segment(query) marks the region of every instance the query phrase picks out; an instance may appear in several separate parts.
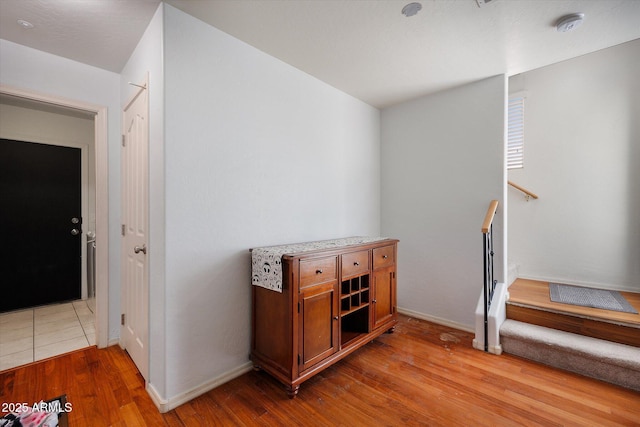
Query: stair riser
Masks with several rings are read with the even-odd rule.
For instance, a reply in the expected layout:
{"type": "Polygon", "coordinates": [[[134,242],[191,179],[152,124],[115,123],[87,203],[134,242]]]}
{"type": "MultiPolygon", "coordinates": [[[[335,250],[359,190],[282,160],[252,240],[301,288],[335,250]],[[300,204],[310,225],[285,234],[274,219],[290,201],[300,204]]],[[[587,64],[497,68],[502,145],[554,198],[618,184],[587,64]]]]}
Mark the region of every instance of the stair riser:
{"type": "Polygon", "coordinates": [[[587,355],[574,353],[569,350],[552,346],[548,344],[509,336],[501,336],[501,344],[504,352],[518,356],[544,364],[621,386],[640,391],[640,371],[603,362],[587,355]]]}
{"type": "Polygon", "coordinates": [[[582,335],[610,341],[633,346],[640,347],[640,329],[603,321],[596,319],[581,317],[571,314],[558,313],[525,306],[517,304],[507,303],[507,318],[522,322],[582,335]]]}

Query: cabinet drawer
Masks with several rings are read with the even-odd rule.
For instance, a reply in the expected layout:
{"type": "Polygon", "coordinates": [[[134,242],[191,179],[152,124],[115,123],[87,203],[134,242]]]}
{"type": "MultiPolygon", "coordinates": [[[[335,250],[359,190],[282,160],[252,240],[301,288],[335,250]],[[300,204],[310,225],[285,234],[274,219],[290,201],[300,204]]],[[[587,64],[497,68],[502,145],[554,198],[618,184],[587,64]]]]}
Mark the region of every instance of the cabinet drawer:
{"type": "Polygon", "coordinates": [[[342,268],[341,270],[343,278],[369,272],[369,250],[364,250],[366,251],[361,251],[344,254],[342,256],[342,268]]]}
{"type": "Polygon", "coordinates": [[[373,249],[373,268],[375,269],[395,265],[395,252],[394,247],[395,246],[391,245],[373,249]]]}
{"type": "Polygon", "coordinates": [[[300,260],[300,288],[302,288],[313,285],[337,280],[337,256],[331,256],[333,257],[305,260],[300,260]]]}

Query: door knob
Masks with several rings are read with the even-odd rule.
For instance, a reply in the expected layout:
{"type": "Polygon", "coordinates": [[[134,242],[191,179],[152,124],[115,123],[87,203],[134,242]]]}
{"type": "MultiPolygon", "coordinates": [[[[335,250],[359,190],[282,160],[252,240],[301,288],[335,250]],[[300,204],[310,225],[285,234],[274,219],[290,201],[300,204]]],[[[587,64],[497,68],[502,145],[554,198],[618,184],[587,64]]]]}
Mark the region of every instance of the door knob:
{"type": "Polygon", "coordinates": [[[71,220],[72,224],[78,224],[80,222],[79,218],[75,217],[74,216],[71,220]]]}
{"type": "Polygon", "coordinates": [[[71,234],[75,236],[79,234],[80,234],[80,230],[74,228],[74,229],[71,230],[71,234]]]}
{"type": "Polygon", "coordinates": [[[141,252],[145,254],[146,256],[147,250],[145,243],[144,245],[143,243],[142,247],[136,246],[134,248],[134,252],[137,254],[141,252]]]}

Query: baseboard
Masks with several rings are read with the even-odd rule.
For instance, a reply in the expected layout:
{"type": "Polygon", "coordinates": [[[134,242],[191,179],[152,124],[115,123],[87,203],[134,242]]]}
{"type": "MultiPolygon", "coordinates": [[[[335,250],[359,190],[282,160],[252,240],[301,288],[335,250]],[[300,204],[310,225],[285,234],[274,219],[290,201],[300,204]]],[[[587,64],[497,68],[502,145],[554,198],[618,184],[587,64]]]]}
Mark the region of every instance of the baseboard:
{"type": "MultiPolygon", "coordinates": [[[[487,351],[492,354],[498,355],[502,355],[503,350],[501,345],[491,346],[490,344],[487,351]]],[[[473,348],[482,351],[484,351],[484,346],[482,342],[480,342],[474,338],[472,344],[473,348]]]]}
{"type": "Polygon", "coordinates": [[[423,320],[430,321],[430,322],[460,330],[473,333],[475,332],[473,328],[467,325],[465,325],[445,319],[430,315],[399,307],[398,308],[398,313],[423,320]]]}
{"type": "Polygon", "coordinates": [[[169,411],[171,409],[165,409],[168,405],[168,400],[162,398],[155,388],[151,383],[146,383],[146,390],[148,394],[151,398],[153,402],[158,409],[160,413],[164,413],[169,411]]]}
{"type": "Polygon", "coordinates": [[[172,410],[185,403],[231,380],[252,370],[253,366],[252,362],[248,362],[204,383],[185,392],[168,399],[164,399],[156,390],[151,383],[147,383],[146,389],[160,413],[165,413],[172,410]]]}

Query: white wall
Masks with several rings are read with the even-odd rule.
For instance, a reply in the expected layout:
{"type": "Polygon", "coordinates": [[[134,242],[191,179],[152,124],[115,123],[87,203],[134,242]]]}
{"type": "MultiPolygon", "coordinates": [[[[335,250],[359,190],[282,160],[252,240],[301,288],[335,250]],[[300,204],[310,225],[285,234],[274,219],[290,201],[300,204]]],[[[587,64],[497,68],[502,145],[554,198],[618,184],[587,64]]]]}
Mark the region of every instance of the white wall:
{"type": "MultiPolygon", "coordinates": [[[[117,74],[0,39],[0,83],[24,90],[68,99],[94,105],[104,106],[108,108],[108,141],[109,151],[108,155],[109,173],[108,181],[109,191],[109,242],[118,242],[120,229],[120,181],[119,177],[120,161],[119,144],[120,140],[119,75],[117,74]]],[[[109,247],[109,341],[117,338],[119,334],[120,302],[120,247],[112,243],[109,247]]]]}
{"type": "Polygon", "coordinates": [[[400,239],[398,253],[398,307],[415,315],[473,330],[475,306],[483,285],[483,248],[481,228],[490,201],[495,198],[500,204],[494,225],[496,280],[503,281],[505,277],[505,251],[504,191],[505,178],[504,155],[504,129],[506,77],[498,76],[384,109],[382,113],[382,183],[381,188],[382,234],[400,239]]]}
{"type": "Polygon", "coordinates": [[[165,251],[164,238],[165,234],[164,163],[164,85],[163,52],[163,3],[161,3],[138,44],[121,73],[120,89],[122,110],[138,88],[129,84],[129,82],[141,84],[148,72],[149,127],[149,234],[147,243],[149,264],[149,375],[148,382],[158,395],[165,396],[166,388],[165,310],[165,251]]]}
{"type": "Polygon", "coordinates": [[[526,90],[525,119],[525,165],[523,169],[509,171],[509,179],[537,193],[541,199],[526,202],[520,193],[509,189],[509,262],[518,265],[520,277],[548,280],[640,292],[640,39],[628,43],[512,77],[510,81],[510,91],[526,90]]]}
{"type": "Polygon", "coordinates": [[[247,364],[250,347],[250,247],[356,235],[377,235],[380,230],[380,202],[379,111],[170,6],[165,5],[165,110],[166,232],[167,396],[171,399],[247,364]]]}

